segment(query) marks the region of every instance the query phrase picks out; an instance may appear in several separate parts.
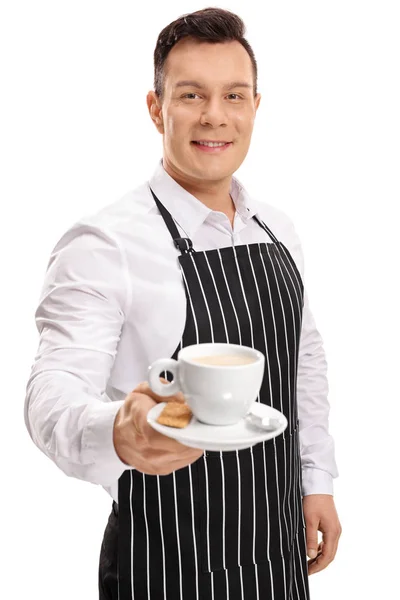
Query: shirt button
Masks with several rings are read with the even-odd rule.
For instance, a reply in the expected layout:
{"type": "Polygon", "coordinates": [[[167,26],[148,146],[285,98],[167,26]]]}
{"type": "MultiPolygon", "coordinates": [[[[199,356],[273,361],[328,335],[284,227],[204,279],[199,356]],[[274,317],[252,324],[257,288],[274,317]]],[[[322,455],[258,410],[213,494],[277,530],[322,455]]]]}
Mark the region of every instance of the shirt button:
{"type": "Polygon", "coordinates": [[[235,245],[238,245],[240,242],[240,236],[239,234],[234,232],[232,236],[233,241],[235,245]]]}

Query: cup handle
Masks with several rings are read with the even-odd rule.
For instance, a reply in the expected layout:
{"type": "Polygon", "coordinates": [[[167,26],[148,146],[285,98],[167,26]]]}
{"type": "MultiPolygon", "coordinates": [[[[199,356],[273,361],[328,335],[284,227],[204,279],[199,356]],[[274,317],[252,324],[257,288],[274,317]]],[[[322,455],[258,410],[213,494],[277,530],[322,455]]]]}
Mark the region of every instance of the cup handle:
{"type": "Polygon", "coordinates": [[[151,389],[157,394],[162,397],[174,395],[180,391],[179,381],[178,380],[179,366],[178,361],[171,359],[159,359],[150,366],[148,370],[148,381],[151,389]],[[160,373],[163,371],[168,371],[172,373],[173,377],[173,381],[165,384],[160,381],[160,373]]]}

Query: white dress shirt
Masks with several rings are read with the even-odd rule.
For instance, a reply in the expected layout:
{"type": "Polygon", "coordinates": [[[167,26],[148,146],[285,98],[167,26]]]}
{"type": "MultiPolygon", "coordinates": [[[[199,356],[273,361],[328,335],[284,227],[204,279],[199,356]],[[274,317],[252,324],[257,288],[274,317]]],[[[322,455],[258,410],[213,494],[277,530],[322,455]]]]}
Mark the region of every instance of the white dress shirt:
{"type": "MultiPolygon", "coordinates": [[[[171,356],[177,347],[184,329],[186,317],[186,300],[178,259],[179,255],[151,194],[148,184],[177,222],[183,237],[191,237],[195,250],[202,251],[234,245],[270,242],[269,236],[252,218],[256,213],[288,249],[303,278],[304,269],[301,245],[291,221],[281,210],[249,197],[241,183],[233,176],[230,193],[237,209],[233,229],[227,215],[208,208],[167,174],[160,160],[151,179],[93,215],[82,218],[61,237],[51,254],[39,304],[35,316],[40,338],[38,350],[28,383],[25,404],[25,422],[34,443],[68,475],[100,485],[118,502],[118,479],[127,467],[117,456],[113,443],[113,425],[116,414],[126,395],[147,378],[147,367],[158,358],[171,356]]],[[[333,494],[333,478],[338,475],[334,455],[334,444],[328,429],[329,408],[326,360],[321,337],[316,327],[306,293],[300,343],[297,389],[303,486],[303,495],[318,493],[333,494]]]]}

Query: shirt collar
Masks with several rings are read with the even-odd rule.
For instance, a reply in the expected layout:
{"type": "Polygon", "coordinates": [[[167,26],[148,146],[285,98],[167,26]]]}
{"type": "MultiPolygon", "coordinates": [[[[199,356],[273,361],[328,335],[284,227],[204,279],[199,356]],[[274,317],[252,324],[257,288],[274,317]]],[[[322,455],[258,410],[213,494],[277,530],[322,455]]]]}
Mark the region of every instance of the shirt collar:
{"type": "MultiPolygon", "coordinates": [[[[210,209],[176,182],[165,170],[163,166],[163,161],[161,158],[154,172],[148,183],[158,198],[189,237],[193,236],[197,230],[211,214],[216,212],[210,209]]],[[[236,177],[232,177],[230,193],[236,208],[237,212],[243,221],[246,222],[258,213],[254,202],[236,177]]]]}

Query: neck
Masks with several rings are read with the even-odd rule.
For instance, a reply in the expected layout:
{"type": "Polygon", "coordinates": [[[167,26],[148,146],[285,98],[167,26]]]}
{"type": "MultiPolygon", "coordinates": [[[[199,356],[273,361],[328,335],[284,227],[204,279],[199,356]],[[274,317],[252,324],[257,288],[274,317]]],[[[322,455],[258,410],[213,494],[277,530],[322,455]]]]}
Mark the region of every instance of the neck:
{"type": "Polygon", "coordinates": [[[205,205],[212,210],[224,213],[228,218],[233,226],[236,209],[233,201],[230,195],[231,180],[231,176],[217,181],[195,180],[191,180],[183,174],[176,171],[168,162],[164,157],[163,162],[163,166],[166,172],[182,187],[205,205]]]}

